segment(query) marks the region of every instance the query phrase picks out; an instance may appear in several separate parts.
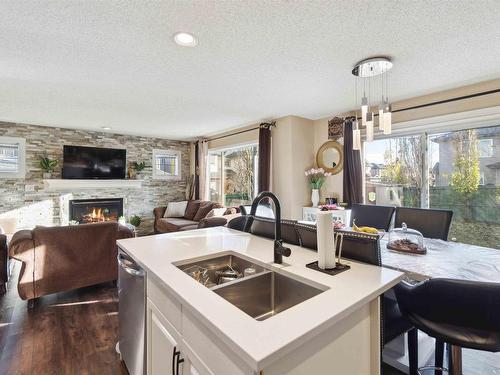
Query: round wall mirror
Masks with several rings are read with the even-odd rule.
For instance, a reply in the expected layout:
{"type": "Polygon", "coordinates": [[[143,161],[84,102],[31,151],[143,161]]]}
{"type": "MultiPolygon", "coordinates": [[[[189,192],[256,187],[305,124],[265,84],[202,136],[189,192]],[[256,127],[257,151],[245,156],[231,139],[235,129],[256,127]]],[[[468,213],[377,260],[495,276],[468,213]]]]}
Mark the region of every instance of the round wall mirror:
{"type": "Polygon", "coordinates": [[[316,156],[316,160],[318,167],[323,168],[327,172],[334,174],[339,173],[343,168],[343,146],[335,141],[330,141],[323,144],[318,151],[316,156]]]}

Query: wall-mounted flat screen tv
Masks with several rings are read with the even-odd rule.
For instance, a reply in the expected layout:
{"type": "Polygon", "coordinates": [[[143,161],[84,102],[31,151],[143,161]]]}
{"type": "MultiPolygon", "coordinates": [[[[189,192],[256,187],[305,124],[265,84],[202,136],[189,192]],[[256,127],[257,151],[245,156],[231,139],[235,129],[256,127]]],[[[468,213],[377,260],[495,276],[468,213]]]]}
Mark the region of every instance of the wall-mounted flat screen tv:
{"type": "Polygon", "coordinates": [[[93,147],[72,146],[66,145],[63,148],[63,158],[62,179],[124,179],[126,174],[126,150],[122,149],[99,148],[93,147]]]}

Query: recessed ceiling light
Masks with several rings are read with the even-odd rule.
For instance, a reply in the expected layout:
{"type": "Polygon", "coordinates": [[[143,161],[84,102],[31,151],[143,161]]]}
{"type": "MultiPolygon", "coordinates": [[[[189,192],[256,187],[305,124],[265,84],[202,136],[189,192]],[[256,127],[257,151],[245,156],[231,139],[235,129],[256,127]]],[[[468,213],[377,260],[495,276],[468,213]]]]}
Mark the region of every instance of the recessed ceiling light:
{"type": "Polygon", "coordinates": [[[102,126],[101,128],[104,130],[110,130],[113,128],[106,126],[102,126]]]}
{"type": "Polygon", "coordinates": [[[175,43],[181,46],[190,47],[195,47],[198,43],[198,42],[195,36],[189,33],[185,32],[179,32],[174,34],[174,39],[175,43]]]}

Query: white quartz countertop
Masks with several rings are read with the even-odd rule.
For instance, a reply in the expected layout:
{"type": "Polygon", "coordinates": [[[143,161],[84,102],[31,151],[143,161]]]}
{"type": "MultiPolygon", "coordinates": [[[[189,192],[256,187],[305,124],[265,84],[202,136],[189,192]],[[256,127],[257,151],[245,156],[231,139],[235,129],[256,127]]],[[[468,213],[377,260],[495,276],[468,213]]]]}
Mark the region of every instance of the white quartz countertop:
{"type": "Polygon", "coordinates": [[[305,267],[306,264],[317,260],[317,253],[301,247],[285,244],[293,250],[291,256],[283,259],[283,264],[279,265],[273,263],[273,240],[221,227],[119,240],[117,245],[145,269],[149,276],[160,282],[182,302],[183,306],[187,308],[219,338],[229,345],[252,369],[258,371],[309,340],[392,287],[402,279],[403,274],[394,270],[348,261],[344,261],[351,266],[350,270],[331,276],[305,267]],[[227,251],[238,253],[254,259],[257,264],[266,264],[277,271],[327,290],[318,295],[263,321],[257,321],[180,270],[173,263],[227,251]]]}

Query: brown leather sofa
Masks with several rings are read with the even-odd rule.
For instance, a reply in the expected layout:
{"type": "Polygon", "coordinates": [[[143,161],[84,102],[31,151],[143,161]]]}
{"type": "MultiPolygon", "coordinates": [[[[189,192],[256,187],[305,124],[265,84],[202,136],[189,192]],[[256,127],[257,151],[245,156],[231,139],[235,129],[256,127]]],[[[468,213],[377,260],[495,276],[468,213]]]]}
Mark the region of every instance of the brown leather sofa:
{"type": "Polygon", "coordinates": [[[22,262],[18,285],[18,293],[23,300],[30,300],[30,307],[35,298],[50,294],[106,282],[116,280],[118,268],[116,239],[133,237],[133,231],[115,222],[107,222],[72,226],[48,227],[37,227],[32,230],[23,230],[16,233],[10,242],[9,251],[11,257],[22,262]]]}
{"type": "MultiPolygon", "coordinates": [[[[194,229],[218,226],[222,226],[226,224],[227,220],[222,217],[214,217],[206,218],[207,214],[213,209],[223,207],[218,203],[209,201],[193,200],[189,200],[183,217],[163,217],[167,208],[166,206],[158,207],[154,209],[154,229],[155,233],[165,233],[190,230],[194,229]]],[[[238,213],[239,209],[233,207],[227,209],[224,215],[238,213]]]]}
{"type": "Polygon", "coordinates": [[[0,295],[6,293],[6,284],[8,280],[8,257],[7,238],[5,234],[0,234],[0,295]]]}

